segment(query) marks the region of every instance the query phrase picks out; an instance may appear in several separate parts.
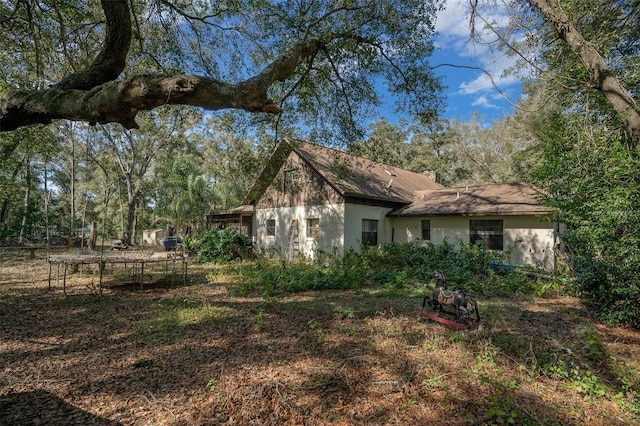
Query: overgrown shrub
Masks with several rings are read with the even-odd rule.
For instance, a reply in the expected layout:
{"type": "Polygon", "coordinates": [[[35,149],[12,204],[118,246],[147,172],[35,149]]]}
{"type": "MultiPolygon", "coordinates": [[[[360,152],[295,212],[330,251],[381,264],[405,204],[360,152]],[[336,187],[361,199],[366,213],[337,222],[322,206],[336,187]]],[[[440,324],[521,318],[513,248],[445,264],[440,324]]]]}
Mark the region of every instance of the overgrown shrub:
{"type": "Polygon", "coordinates": [[[203,263],[222,263],[231,261],[240,258],[245,253],[253,249],[253,243],[250,237],[238,233],[236,229],[231,227],[220,230],[212,230],[200,240],[197,261],[203,263]]]}
{"type": "Polygon", "coordinates": [[[254,264],[246,264],[239,273],[243,280],[234,290],[240,293],[258,291],[265,296],[269,297],[288,292],[329,289],[358,289],[364,287],[382,287],[394,294],[403,289],[427,291],[433,287],[429,276],[436,269],[445,270],[450,288],[461,289],[471,294],[487,296],[501,296],[513,294],[532,293],[540,286],[536,279],[517,273],[510,274],[494,272],[489,265],[500,261],[500,255],[486,250],[481,246],[454,245],[447,242],[441,245],[414,243],[381,245],[362,249],[360,253],[350,249],[343,257],[335,253],[322,255],[322,263],[305,261],[289,263],[275,259],[261,258],[254,264]]]}
{"type": "Polygon", "coordinates": [[[576,279],[576,286],[580,294],[602,320],[617,323],[624,323],[640,328],[640,227],[640,151],[628,141],[624,135],[597,125],[603,118],[598,114],[592,118],[595,124],[588,133],[580,132],[584,125],[584,117],[569,114],[553,116],[541,133],[544,161],[536,172],[538,184],[546,189],[549,195],[544,202],[557,210],[557,221],[566,225],[566,231],[562,237],[569,248],[568,262],[576,279]]]}

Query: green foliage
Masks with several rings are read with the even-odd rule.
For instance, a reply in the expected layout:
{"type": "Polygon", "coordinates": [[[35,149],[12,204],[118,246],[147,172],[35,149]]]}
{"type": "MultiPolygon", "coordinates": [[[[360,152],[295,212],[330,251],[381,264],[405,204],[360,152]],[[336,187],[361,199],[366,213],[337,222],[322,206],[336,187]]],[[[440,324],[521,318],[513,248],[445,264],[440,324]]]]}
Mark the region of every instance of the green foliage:
{"type": "Polygon", "coordinates": [[[204,263],[220,263],[232,261],[239,257],[241,252],[245,252],[253,247],[252,239],[245,235],[238,233],[236,229],[231,227],[220,230],[213,230],[203,237],[199,244],[198,257],[198,261],[204,263]]]}
{"type": "MultiPolygon", "coordinates": [[[[307,128],[321,139],[346,142],[363,133],[359,125],[372,115],[373,108],[390,99],[380,95],[374,82],[383,81],[398,110],[434,119],[442,107],[440,79],[436,78],[427,60],[434,48],[433,39],[436,13],[443,6],[440,0],[387,0],[375,2],[320,2],[308,0],[296,2],[235,0],[220,2],[154,2],[153,7],[145,8],[146,3],[130,2],[135,34],[143,34],[129,49],[124,75],[180,72],[206,76],[216,80],[243,81],[254,76],[299,41],[317,40],[322,46],[309,62],[300,57],[300,66],[286,66],[269,92],[275,102],[288,112],[287,117],[278,117],[279,128],[307,128]]],[[[55,14],[47,1],[34,1],[27,6],[17,1],[13,7],[0,3],[1,20],[0,29],[8,35],[0,40],[0,51],[6,52],[5,68],[0,78],[0,87],[35,88],[47,81],[58,82],[68,71],[82,68],[102,44],[104,15],[96,1],[84,2],[74,0],[55,6],[55,14]]],[[[296,55],[290,54],[286,60],[294,60],[296,55]]],[[[267,121],[263,115],[255,121],[267,121]]]]}
{"type": "Polygon", "coordinates": [[[491,404],[486,408],[485,413],[489,421],[489,424],[495,424],[499,425],[508,424],[521,424],[517,406],[513,393],[509,392],[499,397],[494,395],[491,399],[491,404]]]}
{"type": "Polygon", "coordinates": [[[585,364],[578,365],[572,360],[562,359],[557,362],[552,364],[548,364],[543,367],[546,374],[555,379],[569,382],[582,392],[586,394],[600,397],[604,397],[607,393],[605,384],[601,381],[599,377],[590,370],[589,366],[585,364]]]}
{"type": "Polygon", "coordinates": [[[566,225],[566,231],[562,236],[569,249],[568,262],[577,279],[576,287],[603,320],[640,327],[640,312],[638,305],[640,290],[640,188],[640,154],[636,147],[630,147],[622,134],[592,127],[587,131],[584,126],[592,126],[590,122],[579,116],[555,115],[549,120],[547,128],[542,134],[545,159],[536,176],[549,193],[546,203],[558,210],[557,221],[566,225]]]}
{"type": "Polygon", "coordinates": [[[485,250],[482,246],[455,245],[447,242],[441,245],[414,243],[381,245],[364,249],[359,253],[350,249],[343,258],[335,253],[321,255],[322,263],[313,263],[303,260],[291,263],[273,259],[260,259],[254,264],[235,266],[235,274],[242,277],[242,281],[234,290],[240,294],[258,290],[267,298],[288,292],[329,289],[359,289],[367,286],[384,288],[387,295],[405,294],[419,288],[422,295],[426,287],[433,288],[429,276],[436,269],[445,270],[450,288],[463,289],[471,294],[487,296],[532,293],[539,285],[538,279],[515,273],[510,274],[493,272],[489,267],[490,263],[499,262],[500,258],[496,253],[485,250]]]}

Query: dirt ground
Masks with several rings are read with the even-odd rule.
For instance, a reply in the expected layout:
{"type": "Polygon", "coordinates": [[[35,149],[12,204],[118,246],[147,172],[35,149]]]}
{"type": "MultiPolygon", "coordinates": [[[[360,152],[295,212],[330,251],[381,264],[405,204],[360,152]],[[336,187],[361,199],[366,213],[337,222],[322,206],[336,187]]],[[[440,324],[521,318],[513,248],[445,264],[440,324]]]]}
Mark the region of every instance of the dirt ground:
{"type": "Polygon", "coordinates": [[[166,279],[141,286],[127,281],[126,270],[106,276],[102,293],[96,285],[96,271],[69,272],[65,294],[55,278],[49,290],[47,260],[0,256],[0,425],[335,425],[514,424],[610,425],[640,424],[640,332],[594,323],[583,305],[576,298],[564,297],[479,300],[484,327],[476,332],[460,332],[418,317],[421,298],[386,294],[382,289],[310,292],[265,300],[259,296],[235,296],[229,292],[229,280],[220,274],[208,275],[215,267],[190,266],[187,283],[166,279]]]}

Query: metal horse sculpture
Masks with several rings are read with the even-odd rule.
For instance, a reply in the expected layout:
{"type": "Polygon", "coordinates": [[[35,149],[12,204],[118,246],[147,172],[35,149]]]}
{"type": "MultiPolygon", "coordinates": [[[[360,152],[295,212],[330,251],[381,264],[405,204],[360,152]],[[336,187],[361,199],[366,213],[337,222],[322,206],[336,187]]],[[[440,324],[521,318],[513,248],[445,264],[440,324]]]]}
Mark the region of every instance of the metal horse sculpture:
{"type": "Polygon", "coordinates": [[[424,297],[420,315],[456,328],[461,329],[470,324],[480,324],[480,318],[477,304],[472,298],[468,296],[461,290],[457,290],[453,291],[446,288],[446,278],[442,270],[436,270],[429,276],[435,280],[435,287],[430,300],[431,305],[436,312],[446,311],[445,306],[453,307],[458,322],[448,320],[439,316],[429,314],[424,311],[428,295],[424,297]],[[475,312],[475,321],[474,317],[475,312]]]}

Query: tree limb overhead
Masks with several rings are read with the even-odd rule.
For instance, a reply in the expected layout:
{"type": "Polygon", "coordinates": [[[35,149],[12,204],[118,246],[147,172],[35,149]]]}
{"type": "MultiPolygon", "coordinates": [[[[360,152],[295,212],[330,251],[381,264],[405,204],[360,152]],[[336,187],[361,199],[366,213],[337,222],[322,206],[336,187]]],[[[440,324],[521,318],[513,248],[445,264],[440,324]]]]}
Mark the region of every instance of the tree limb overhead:
{"type": "Polygon", "coordinates": [[[125,68],[127,54],[129,50],[131,39],[131,17],[127,0],[101,0],[102,7],[104,12],[106,21],[105,38],[101,51],[90,66],[66,77],[55,86],[59,89],[74,89],[87,90],[111,80],[116,79],[125,68]]]}
{"type": "Polygon", "coordinates": [[[95,123],[120,123],[126,128],[138,128],[134,118],[139,111],[152,109],[165,104],[198,106],[210,110],[233,108],[247,111],[277,114],[283,112],[268,96],[268,91],[275,82],[286,80],[305,59],[316,54],[323,44],[319,39],[302,40],[295,42],[257,75],[239,83],[232,84],[205,77],[179,74],[175,75],[137,75],[117,80],[124,69],[131,39],[131,19],[127,0],[103,0],[102,5],[106,19],[106,34],[102,49],[89,67],[65,77],[62,81],[46,90],[32,91],[14,91],[0,98],[0,131],[10,131],[33,124],[47,124],[56,119],[65,119],[95,123]]]}
{"type": "Polygon", "coordinates": [[[571,22],[560,6],[558,0],[530,0],[531,5],[535,6],[555,28],[558,34],[578,57],[585,67],[593,80],[597,83],[597,87],[603,94],[609,103],[624,120],[632,139],[636,146],[640,146],[640,109],[628,90],[624,87],[605,62],[599,52],[588,42],[571,22]]]}

